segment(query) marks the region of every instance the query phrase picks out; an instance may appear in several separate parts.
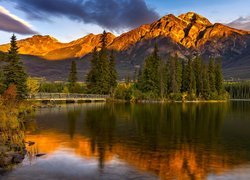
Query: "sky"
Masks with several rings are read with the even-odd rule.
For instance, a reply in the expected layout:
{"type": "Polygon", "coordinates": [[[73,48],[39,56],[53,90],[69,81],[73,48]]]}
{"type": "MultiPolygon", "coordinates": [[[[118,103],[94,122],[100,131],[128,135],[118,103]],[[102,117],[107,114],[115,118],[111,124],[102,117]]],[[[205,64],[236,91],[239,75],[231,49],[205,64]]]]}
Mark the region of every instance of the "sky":
{"type": "Polygon", "coordinates": [[[209,19],[212,22],[228,23],[240,17],[246,17],[250,16],[250,0],[0,0],[0,44],[8,43],[11,35],[15,33],[18,39],[21,39],[29,37],[35,34],[46,35],[50,35],[62,42],[68,42],[82,37],[90,33],[96,34],[101,33],[105,30],[109,31],[117,35],[144,24],[153,22],[161,17],[170,13],[176,15],[192,11],[202,15],[209,19]]]}

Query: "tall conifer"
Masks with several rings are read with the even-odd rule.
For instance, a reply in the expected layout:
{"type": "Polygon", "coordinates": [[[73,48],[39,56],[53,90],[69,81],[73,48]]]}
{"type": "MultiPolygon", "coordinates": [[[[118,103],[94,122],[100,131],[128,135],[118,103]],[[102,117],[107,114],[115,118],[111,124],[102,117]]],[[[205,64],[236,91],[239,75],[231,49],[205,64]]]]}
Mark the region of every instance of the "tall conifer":
{"type": "Polygon", "coordinates": [[[109,64],[109,68],[110,82],[110,89],[113,93],[114,88],[117,86],[117,72],[115,66],[115,62],[114,51],[112,50],[110,54],[109,64]]]}
{"type": "Polygon", "coordinates": [[[72,60],[71,67],[68,79],[69,84],[69,88],[71,92],[73,92],[75,87],[76,87],[77,79],[77,68],[76,63],[77,62],[73,61],[72,60]]]}
{"type": "Polygon", "coordinates": [[[16,37],[13,33],[13,35],[11,38],[11,46],[8,52],[7,60],[7,64],[4,68],[4,84],[6,87],[6,88],[13,84],[14,85],[16,86],[17,92],[17,97],[20,99],[25,99],[28,93],[26,82],[27,80],[27,75],[25,71],[24,72],[24,68],[19,56],[18,52],[18,48],[16,40],[16,37]]]}

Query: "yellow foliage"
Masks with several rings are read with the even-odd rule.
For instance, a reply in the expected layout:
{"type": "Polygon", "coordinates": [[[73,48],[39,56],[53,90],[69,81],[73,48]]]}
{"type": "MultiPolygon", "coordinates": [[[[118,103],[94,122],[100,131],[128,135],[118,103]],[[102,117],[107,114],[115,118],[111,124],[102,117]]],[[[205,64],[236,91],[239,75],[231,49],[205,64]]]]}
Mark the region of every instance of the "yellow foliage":
{"type": "Polygon", "coordinates": [[[30,77],[28,77],[27,80],[27,84],[28,90],[30,94],[34,94],[38,93],[40,85],[39,81],[38,80],[38,79],[30,77]]]}

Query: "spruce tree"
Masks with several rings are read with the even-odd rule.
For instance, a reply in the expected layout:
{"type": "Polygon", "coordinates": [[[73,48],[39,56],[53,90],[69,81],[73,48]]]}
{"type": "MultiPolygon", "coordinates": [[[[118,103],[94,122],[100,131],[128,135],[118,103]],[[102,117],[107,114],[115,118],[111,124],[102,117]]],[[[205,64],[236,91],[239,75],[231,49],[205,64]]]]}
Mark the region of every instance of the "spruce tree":
{"type": "Polygon", "coordinates": [[[111,94],[117,85],[117,72],[115,66],[115,62],[114,51],[112,50],[110,54],[109,67],[110,82],[110,86],[111,94]]]}
{"type": "Polygon", "coordinates": [[[215,87],[219,95],[222,94],[224,89],[223,84],[223,79],[222,68],[221,59],[217,59],[217,61],[215,67],[215,87]]]}
{"type": "MultiPolygon", "coordinates": [[[[110,72],[110,61],[108,57],[107,44],[107,33],[104,31],[101,37],[101,49],[99,53],[98,54],[97,49],[94,49],[93,54],[93,56],[91,62],[91,69],[88,74],[87,77],[87,83],[90,93],[101,94],[109,94],[111,89],[110,72]]],[[[114,66],[113,64],[112,67],[114,66]]]]}
{"type": "Polygon", "coordinates": [[[176,66],[176,62],[174,58],[172,57],[170,57],[168,61],[168,67],[169,83],[169,92],[172,93],[178,93],[178,85],[176,77],[177,77],[176,66]]]}
{"type": "Polygon", "coordinates": [[[181,61],[178,57],[176,53],[174,60],[175,59],[176,76],[177,86],[177,92],[180,93],[182,84],[182,65],[181,61]]]}
{"type": "Polygon", "coordinates": [[[142,73],[141,82],[141,91],[144,92],[151,92],[156,95],[158,96],[160,93],[160,76],[159,71],[160,61],[161,61],[159,56],[158,55],[158,48],[156,44],[154,50],[152,54],[146,58],[144,66],[142,73]]]}
{"type": "Polygon", "coordinates": [[[87,80],[86,78],[87,83],[87,87],[91,94],[92,93],[98,93],[97,90],[97,82],[99,74],[98,63],[98,58],[99,60],[97,49],[96,47],[93,49],[91,63],[91,67],[89,73],[87,75],[87,80]]]}
{"type": "Polygon", "coordinates": [[[196,84],[196,92],[195,92],[197,96],[199,96],[202,90],[202,83],[201,70],[201,66],[202,62],[201,57],[200,58],[199,56],[195,58],[192,64],[193,64],[193,70],[195,78],[196,84]]]}
{"type": "Polygon", "coordinates": [[[183,81],[182,88],[183,86],[183,92],[188,92],[190,95],[194,93],[195,91],[196,93],[196,85],[195,76],[194,74],[191,60],[189,58],[188,63],[185,67],[183,78],[186,78],[183,81]]]}
{"type": "Polygon", "coordinates": [[[76,63],[77,62],[73,61],[72,60],[71,67],[68,79],[69,84],[69,88],[70,92],[74,92],[75,86],[76,88],[77,78],[77,68],[76,63]]]}
{"type": "Polygon", "coordinates": [[[163,100],[164,96],[167,96],[168,88],[168,70],[165,62],[161,60],[160,63],[159,70],[160,80],[159,78],[160,82],[160,87],[159,85],[160,91],[160,96],[163,100]]]}
{"type": "Polygon", "coordinates": [[[208,100],[211,93],[210,90],[209,78],[207,65],[204,63],[202,63],[202,67],[201,71],[202,77],[202,89],[201,93],[203,97],[207,100],[208,100]]]}
{"type": "Polygon", "coordinates": [[[102,94],[109,94],[110,92],[110,80],[109,63],[107,47],[107,35],[106,31],[104,31],[101,38],[101,49],[99,53],[98,68],[99,68],[98,72],[99,71],[97,82],[97,88],[99,93],[102,94]]]}
{"type": "Polygon", "coordinates": [[[6,87],[6,88],[10,86],[11,85],[15,85],[17,90],[17,98],[22,99],[26,98],[26,97],[28,93],[26,82],[27,80],[27,75],[24,69],[22,62],[20,61],[20,57],[19,57],[17,44],[16,39],[16,37],[13,33],[13,35],[11,38],[11,46],[9,51],[8,52],[7,64],[4,68],[4,84],[6,87]]]}
{"type": "Polygon", "coordinates": [[[177,55],[174,56],[176,57],[170,57],[168,61],[168,66],[169,82],[169,89],[170,93],[179,93],[181,89],[182,85],[182,64],[181,64],[179,59],[177,55]]]}
{"type": "Polygon", "coordinates": [[[187,92],[188,86],[187,82],[188,76],[187,71],[186,70],[187,66],[184,60],[182,60],[182,81],[181,92],[187,92]]]}
{"type": "Polygon", "coordinates": [[[210,93],[212,93],[216,92],[215,81],[215,65],[214,58],[211,58],[209,62],[208,70],[209,84],[210,93]]]}

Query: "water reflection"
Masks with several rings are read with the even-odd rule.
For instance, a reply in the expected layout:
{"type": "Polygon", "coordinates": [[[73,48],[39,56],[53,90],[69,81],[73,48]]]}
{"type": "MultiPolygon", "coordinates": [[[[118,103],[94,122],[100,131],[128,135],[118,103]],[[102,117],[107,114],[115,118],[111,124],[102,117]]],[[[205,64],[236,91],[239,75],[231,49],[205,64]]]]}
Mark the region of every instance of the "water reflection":
{"type": "MultiPolygon", "coordinates": [[[[140,104],[136,105],[116,104],[96,104],[64,106],[50,109],[42,109],[37,115],[37,125],[39,129],[27,136],[27,140],[36,142],[36,145],[30,148],[31,156],[38,153],[48,153],[41,159],[50,160],[50,163],[56,161],[54,158],[60,154],[60,158],[67,157],[67,162],[73,162],[69,165],[74,167],[75,158],[82,159],[83,164],[90,165],[97,161],[97,169],[101,177],[106,177],[111,180],[112,172],[121,173],[118,169],[125,166],[133,171],[122,177],[131,176],[136,173],[149,173],[152,175],[143,177],[152,179],[155,175],[163,179],[204,179],[213,175],[219,175],[232,170],[240,166],[249,164],[250,156],[250,120],[249,103],[239,102],[240,103],[174,104],[140,104]],[[106,170],[110,167],[110,171],[106,170]]],[[[40,162],[40,158],[34,161],[31,157],[30,162],[35,164],[40,162]]],[[[48,163],[44,168],[51,168],[48,163]]]]}

